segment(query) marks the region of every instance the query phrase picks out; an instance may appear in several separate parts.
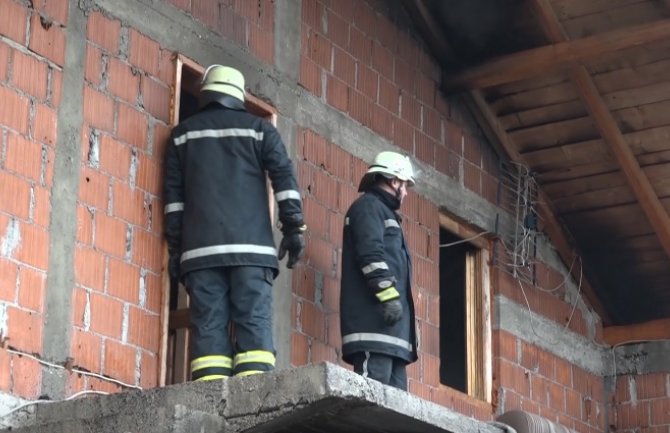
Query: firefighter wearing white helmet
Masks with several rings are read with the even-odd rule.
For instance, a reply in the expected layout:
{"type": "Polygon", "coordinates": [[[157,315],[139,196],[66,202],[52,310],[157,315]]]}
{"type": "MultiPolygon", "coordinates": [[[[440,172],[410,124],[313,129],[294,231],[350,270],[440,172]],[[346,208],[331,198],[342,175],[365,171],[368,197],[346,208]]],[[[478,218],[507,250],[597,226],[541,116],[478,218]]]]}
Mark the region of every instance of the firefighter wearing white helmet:
{"type": "Polygon", "coordinates": [[[406,365],[417,360],[414,305],[411,290],[411,260],[401,226],[401,218],[398,211],[407,193],[407,188],[415,185],[414,171],[409,157],[393,152],[385,151],[377,155],[360,182],[358,191],[363,193],[350,207],[345,217],[343,236],[340,306],[343,361],[351,363],[357,373],[395,387],[406,390],[407,386],[406,365]]]}
{"type": "Polygon", "coordinates": [[[169,271],[171,279],[183,282],[190,294],[190,316],[193,331],[191,345],[191,380],[221,379],[232,375],[248,375],[273,370],[275,362],[275,352],[272,336],[272,283],[279,271],[278,261],[288,253],[287,267],[292,268],[302,255],[304,248],[304,225],[301,199],[293,166],[278,131],[264,119],[248,113],[245,108],[245,80],[241,72],[228,66],[212,65],[203,76],[200,95],[200,111],[179,123],[173,130],[166,150],[164,194],[165,231],[169,252],[169,271]],[[265,173],[269,175],[278,207],[283,236],[278,252],[275,248],[267,198],[268,192],[265,173]],[[235,323],[234,346],[229,336],[229,323],[235,323]]]}

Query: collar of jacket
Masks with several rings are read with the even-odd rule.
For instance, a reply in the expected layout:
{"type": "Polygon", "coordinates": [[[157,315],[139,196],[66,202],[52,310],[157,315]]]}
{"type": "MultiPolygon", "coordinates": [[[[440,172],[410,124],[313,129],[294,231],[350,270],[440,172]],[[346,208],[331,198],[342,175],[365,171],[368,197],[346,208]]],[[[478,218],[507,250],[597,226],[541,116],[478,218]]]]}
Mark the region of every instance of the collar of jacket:
{"type": "Polygon", "coordinates": [[[388,207],[393,211],[397,211],[400,207],[400,200],[393,195],[377,186],[372,186],[367,192],[376,196],[388,207]]]}

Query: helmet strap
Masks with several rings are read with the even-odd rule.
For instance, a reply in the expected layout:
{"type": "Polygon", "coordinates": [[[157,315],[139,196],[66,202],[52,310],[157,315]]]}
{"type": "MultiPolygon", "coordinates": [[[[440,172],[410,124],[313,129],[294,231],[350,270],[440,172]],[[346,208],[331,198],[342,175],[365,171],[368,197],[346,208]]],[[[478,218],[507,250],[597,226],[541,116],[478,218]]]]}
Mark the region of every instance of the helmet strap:
{"type": "Polygon", "coordinates": [[[393,182],[396,178],[388,179],[390,178],[385,178],[385,181],[390,188],[394,191],[395,198],[399,200],[401,199],[401,195],[402,195],[400,187],[394,187],[393,182]]]}

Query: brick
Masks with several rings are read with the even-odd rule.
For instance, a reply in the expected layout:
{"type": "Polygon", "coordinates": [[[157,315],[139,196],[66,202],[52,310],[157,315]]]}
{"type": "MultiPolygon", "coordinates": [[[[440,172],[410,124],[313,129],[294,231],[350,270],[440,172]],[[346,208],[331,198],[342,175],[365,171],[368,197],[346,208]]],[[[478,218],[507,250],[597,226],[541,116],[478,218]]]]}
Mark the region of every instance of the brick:
{"type": "Polygon", "coordinates": [[[104,288],[105,260],[104,255],[90,248],[86,248],[78,245],[75,249],[74,259],[75,265],[75,275],[76,283],[82,286],[94,289],[102,292],[104,288]]]}
{"type": "Polygon", "coordinates": [[[130,29],[130,39],[129,44],[130,48],[129,59],[130,63],[137,66],[143,70],[154,76],[158,74],[158,64],[160,49],[159,43],[145,36],[133,29],[130,29]]]}
{"type": "Polygon", "coordinates": [[[390,51],[390,53],[396,53],[398,48],[398,42],[399,36],[397,27],[385,16],[379,13],[376,18],[375,29],[377,39],[381,44],[384,47],[390,51]]]}
{"type": "Polygon", "coordinates": [[[317,340],[324,341],[325,337],[325,320],[323,311],[317,306],[315,304],[308,301],[304,301],[299,305],[301,305],[299,317],[301,329],[305,334],[317,340]]]}
{"type": "Polygon", "coordinates": [[[300,72],[298,84],[317,96],[321,96],[321,68],[314,62],[305,56],[301,56],[300,63],[300,72]]]}
{"type": "Polygon", "coordinates": [[[144,277],[145,281],[145,298],[144,307],[150,312],[156,314],[160,314],[162,306],[163,289],[162,276],[157,274],[149,273],[145,273],[144,277]]]}
{"type": "Polygon", "coordinates": [[[309,341],[307,337],[303,334],[296,332],[292,332],[291,337],[291,365],[296,367],[308,364],[309,360],[309,341]]]}
{"type": "Polygon", "coordinates": [[[418,63],[419,45],[419,43],[413,37],[413,36],[406,32],[403,32],[398,35],[398,57],[406,62],[410,65],[412,65],[412,69],[413,71],[418,63]]]}
{"type": "Polygon", "coordinates": [[[130,171],[131,159],[131,151],[130,147],[114,139],[110,135],[102,134],[99,140],[99,156],[100,170],[114,177],[120,179],[128,179],[130,171]]]}
{"type": "Polygon", "coordinates": [[[327,29],[327,35],[333,43],[342,48],[347,49],[349,45],[349,35],[350,27],[349,23],[332,11],[327,11],[327,20],[328,24],[327,29]]]}
{"type": "Polygon", "coordinates": [[[171,128],[167,125],[158,122],[154,124],[153,135],[154,138],[153,143],[151,143],[152,154],[157,161],[164,161],[165,148],[170,138],[171,128]]]}
{"type": "Polygon", "coordinates": [[[308,42],[308,54],[309,58],[326,71],[332,71],[332,53],[333,49],[332,45],[329,41],[319,34],[314,32],[310,32],[308,42]]]}
{"type": "Polygon", "coordinates": [[[87,332],[81,329],[75,328],[72,336],[71,345],[71,355],[74,359],[74,365],[92,372],[100,373],[101,369],[102,347],[102,338],[89,332],[87,332]]]}
{"type": "Polygon", "coordinates": [[[356,71],[357,67],[354,58],[349,54],[343,50],[337,47],[334,47],[333,52],[333,75],[343,81],[349,86],[354,87],[356,83],[356,71]]]}
{"type": "Polygon", "coordinates": [[[391,113],[384,108],[374,104],[371,104],[372,109],[371,118],[371,129],[383,137],[393,142],[393,120],[394,118],[391,113]]]}
{"type": "Polygon", "coordinates": [[[104,252],[116,257],[124,257],[126,253],[126,240],[128,228],[127,224],[121,220],[105,215],[101,212],[95,214],[95,240],[94,245],[97,250],[104,252]]]}
{"type": "Polygon", "coordinates": [[[9,306],[7,309],[8,316],[7,321],[9,345],[17,350],[32,353],[40,353],[42,346],[42,315],[34,312],[24,310],[9,306]]]}
{"type": "Polygon", "coordinates": [[[159,80],[173,87],[176,73],[175,66],[175,55],[172,51],[166,50],[161,50],[159,58],[159,71],[157,77],[159,80]]]}
{"type": "Polygon", "coordinates": [[[577,392],[571,389],[565,389],[566,410],[566,414],[571,417],[577,419],[581,419],[582,415],[582,396],[577,392]]]}
{"type": "Polygon", "coordinates": [[[9,354],[6,350],[0,350],[0,390],[7,393],[11,392],[11,379],[12,381],[11,362],[12,358],[16,355],[9,354]]]}
{"type": "Polygon", "coordinates": [[[265,28],[270,32],[274,32],[275,0],[259,0],[258,24],[265,28]]]}
{"type": "Polygon", "coordinates": [[[47,58],[60,66],[63,66],[65,53],[65,39],[64,28],[54,24],[47,19],[34,14],[31,20],[30,37],[29,48],[33,51],[47,58]]]}
{"type": "MultiPolygon", "coordinates": [[[[432,166],[436,165],[435,164],[435,156],[436,144],[434,140],[428,136],[424,134],[419,131],[415,131],[415,156],[420,160],[432,166]]],[[[475,190],[478,192],[480,190],[475,190]]]]}
{"type": "Polygon", "coordinates": [[[16,263],[0,257],[0,299],[7,301],[14,302],[16,298],[16,293],[19,269],[16,263]]]}
{"type": "Polygon", "coordinates": [[[432,108],[427,107],[423,107],[423,131],[429,136],[440,143],[443,141],[442,128],[442,121],[440,113],[436,110],[432,108]]]}
{"type": "Polygon", "coordinates": [[[90,205],[98,209],[106,210],[108,206],[109,186],[109,177],[106,175],[88,167],[82,167],[80,175],[79,198],[83,203],[90,205]]]}
{"type": "Polygon", "coordinates": [[[356,89],[360,91],[368,97],[373,101],[377,101],[378,94],[378,90],[379,74],[370,68],[359,64],[357,74],[357,82],[356,89]]]}
{"type": "Polygon", "coordinates": [[[12,356],[12,368],[11,372],[12,386],[12,394],[16,396],[31,400],[37,399],[40,394],[42,375],[42,367],[36,360],[26,357],[16,356],[12,356]]]}
{"type": "Polygon", "coordinates": [[[415,74],[416,88],[416,93],[418,100],[430,107],[434,106],[436,87],[435,83],[423,74],[415,74]]]}
{"type": "Polygon", "coordinates": [[[105,354],[103,371],[105,375],[115,378],[125,383],[136,384],[136,375],[135,368],[137,352],[135,348],[117,342],[112,340],[105,340],[105,354]]]}
{"type": "Polygon", "coordinates": [[[11,171],[19,174],[27,178],[39,182],[41,171],[42,160],[41,155],[42,149],[40,144],[27,140],[21,136],[12,133],[8,134],[5,167],[11,171]]]}
{"type": "Polygon", "coordinates": [[[473,164],[478,167],[482,167],[482,145],[477,137],[473,136],[468,133],[464,133],[464,157],[473,164]]]}
{"type": "Polygon", "coordinates": [[[114,101],[108,96],[98,91],[93,89],[89,86],[85,86],[84,93],[84,117],[87,123],[93,127],[101,129],[108,132],[113,132],[114,124],[114,101]]]}
{"type": "Polygon", "coordinates": [[[62,24],[66,24],[68,16],[68,0],[44,0],[44,4],[39,7],[39,10],[45,14],[48,17],[62,24]]]}
{"type": "Polygon", "coordinates": [[[27,135],[28,130],[29,108],[29,100],[6,87],[0,86],[0,101],[4,101],[0,105],[0,117],[4,125],[21,133],[27,135]]]}
{"type": "Polygon", "coordinates": [[[104,49],[113,54],[117,53],[119,49],[119,43],[121,27],[120,21],[106,18],[105,16],[98,12],[92,12],[89,16],[87,26],[87,38],[92,42],[100,46],[104,49]]]}
{"type": "Polygon", "coordinates": [[[326,100],[328,104],[341,111],[346,112],[348,111],[348,95],[349,89],[347,84],[331,76],[328,76],[327,81],[327,85],[326,100]]]}
{"type": "Polygon", "coordinates": [[[12,80],[15,85],[26,92],[35,97],[42,100],[46,99],[47,93],[48,74],[47,63],[39,60],[33,56],[25,54],[19,51],[15,51],[13,57],[13,65],[12,80]]]}
{"type": "Polygon", "coordinates": [[[400,89],[395,86],[392,82],[383,77],[380,77],[379,86],[379,104],[389,111],[395,115],[399,115],[400,89]]]}
{"type": "Polygon", "coordinates": [[[318,203],[313,197],[305,197],[303,204],[305,212],[305,222],[308,228],[309,233],[312,234],[317,235],[322,238],[326,238],[328,236],[329,228],[329,212],[325,205],[318,203]]]}
{"type": "Polygon", "coordinates": [[[331,151],[329,167],[328,171],[341,180],[347,182],[351,176],[351,155],[338,146],[334,144],[330,146],[331,151]]]}
{"type": "Polygon", "coordinates": [[[141,149],[148,149],[148,120],[147,115],[126,104],[119,104],[118,109],[118,115],[117,138],[141,149]]]}
{"type": "Polygon", "coordinates": [[[44,297],[46,285],[46,277],[45,273],[25,267],[21,267],[19,274],[20,283],[18,300],[21,307],[31,310],[35,312],[41,313],[43,309],[44,297]]]}
{"type": "Polygon", "coordinates": [[[3,12],[0,16],[0,34],[6,36],[22,45],[25,44],[26,38],[26,26],[28,15],[28,9],[22,5],[13,0],[0,0],[0,8],[3,12]]]}
{"type": "Polygon", "coordinates": [[[391,81],[394,81],[394,61],[392,52],[380,44],[376,42],[372,44],[372,67],[382,76],[391,81]]]}
{"type": "Polygon", "coordinates": [[[361,29],[367,32],[373,37],[376,37],[375,32],[376,34],[375,24],[376,26],[376,17],[377,13],[374,9],[372,5],[364,3],[359,5],[356,9],[356,11],[353,17],[353,21],[358,29],[361,29]]]}
{"type": "Polygon", "coordinates": [[[416,128],[421,128],[422,124],[422,106],[417,99],[406,93],[405,93],[404,88],[400,95],[400,114],[403,120],[407,121],[411,125],[416,128]]]}
{"type": "MultiPolygon", "coordinates": [[[[317,237],[311,237],[307,243],[305,257],[306,262],[325,275],[332,275],[338,271],[336,255],[330,243],[317,237]]],[[[324,237],[327,236],[324,232],[324,237]]]]}
{"type": "Polygon", "coordinates": [[[34,224],[20,223],[21,241],[15,252],[17,260],[42,270],[46,270],[48,265],[49,233],[45,227],[40,227],[34,224]]]}
{"type": "Polygon", "coordinates": [[[55,149],[47,147],[42,147],[43,154],[42,163],[42,170],[40,182],[43,185],[49,188],[53,185],[53,179],[55,160],[55,149]]]}
{"type": "Polygon", "coordinates": [[[371,122],[371,100],[364,94],[351,89],[349,93],[349,113],[352,118],[365,126],[370,126],[371,122]]]}
{"type": "Polygon", "coordinates": [[[191,0],[168,0],[168,2],[179,9],[183,10],[187,12],[190,12],[191,8],[191,0]]]}
{"type": "Polygon", "coordinates": [[[478,194],[480,194],[481,190],[481,170],[467,161],[463,161],[463,182],[465,187],[478,194]]]}
{"type": "MultiPolygon", "coordinates": [[[[650,414],[650,420],[652,425],[660,426],[663,425],[667,427],[670,423],[670,399],[664,398],[666,399],[658,399],[651,402],[649,406],[650,414]]],[[[641,423],[630,427],[637,427],[644,424],[641,423]]]]}
{"type": "Polygon", "coordinates": [[[371,65],[372,51],[372,40],[362,31],[355,27],[351,27],[350,32],[349,51],[356,60],[362,65],[369,66],[371,65]]]}
{"type": "Polygon", "coordinates": [[[217,28],[220,12],[221,5],[217,2],[213,2],[209,0],[191,0],[191,12],[194,18],[201,21],[209,27],[213,29],[217,28]]]}
{"type": "Polygon", "coordinates": [[[315,298],[315,272],[312,268],[299,264],[294,269],[292,275],[292,279],[294,291],[294,294],[304,299],[314,302],[315,298]]]}
{"type": "MultiPolygon", "coordinates": [[[[273,32],[255,24],[249,24],[249,47],[251,52],[262,61],[269,65],[274,65],[274,34],[273,32]]],[[[256,2],[246,2],[245,3],[253,4],[256,2]]]]}
{"type": "Polygon", "coordinates": [[[414,127],[408,123],[403,120],[398,118],[394,118],[393,125],[394,143],[410,154],[414,154],[414,127]]]}
{"type": "Polygon", "coordinates": [[[169,122],[171,92],[170,88],[159,82],[148,77],[144,76],[141,79],[141,92],[143,100],[143,105],[146,110],[156,118],[165,122],[169,122]]]}
{"type": "Polygon", "coordinates": [[[148,211],[148,203],[145,199],[143,191],[133,188],[126,184],[121,182],[114,182],[112,190],[113,210],[113,215],[129,222],[132,224],[144,227],[148,227],[149,212],[148,211]]]}
{"type": "Polygon", "coordinates": [[[135,228],[133,231],[133,262],[156,273],[161,273],[162,257],[162,235],[135,228]]]}
{"type": "Polygon", "coordinates": [[[120,339],[123,319],[123,304],[119,301],[108,296],[93,292],[90,296],[90,307],[91,311],[90,316],[91,326],[91,330],[109,337],[120,339]]]}
{"type": "Polygon", "coordinates": [[[10,55],[12,50],[7,44],[0,42],[0,82],[6,81],[8,76],[8,70],[10,55]]]}
{"type": "Polygon", "coordinates": [[[131,306],[129,312],[129,322],[128,341],[133,344],[137,345],[151,352],[157,353],[159,348],[159,343],[160,323],[159,316],[131,306]]]}
{"type": "Polygon", "coordinates": [[[151,213],[151,233],[161,235],[164,233],[163,228],[163,204],[160,198],[152,197],[149,204],[151,213]]]}
{"type": "Polygon", "coordinates": [[[341,1],[331,2],[330,9],[341,17],[348,22],[353,22],[353,19],[356,12],[356,8],[359,3],[355,0],[339,0],[341,1]]]}
{"type": "Polygon", "coordinates": [[[402,90],[403,94],[414,97],[415,95],[415,88],[416,84],[415,77],[415,71],[411,64],[396,57],[394,65],[395,69],[394,74],[394,83],[402,90]]]}
{"type": "Polygon", "coordinates": [[[32,136],[34,140],[48,145],[49,146],[55,146],[57,137],[57,118],[55,110],[43,104],[36,103],[35,106],[35,114],[33,126],[33,132],[32,136]]]}
{"type": "Polygon", "coordinates": [[[93,215],[85,206],[79,205],[77,207],[77,241],[87,245],[92,245],[93,237],[93,215]]]}
{"type": "Polygon", "coordinates": [[[136,103],[139,92],[139,84],[140,80],[138,71],[133,69],[130,65],[116,58],[110,58],[108,65],[108,90],[114,95],[132,104],[136,103]]]}
{"type": "Polygon", "coordinates": [[[337,364],[339,358],[337,353],[335,347],[327,345],[319,341],[313,340],[311,347],[311,362],[319,362],[326,361],[337,364]]]}
{"type": "Polygon", "coordinates": [[[318,32],[323,31],[323,23],[324,11],[323,4],[317,0],[304,0],[302,3],[302,22],[318,32]]]}
{"type": "Polygon", "coordinates": [[[159,386],[158,376],[159,370],[159,366],[158,357],[152,355],[146,352],[141,352],[140,371],[140,385],[144,388],[151,388],[159,386]]]}
{"type": "Polygon", "coordinates": [[[162,191],[162,164],[149,157],[143,153],[138,153],[137,174],[137,187],[153,195],[159,196],[162,191]]]}
{"type": "Polygon", "coordinates": [[[140,271],[138,267],[110,257],[108,264],[108,278],[107,291],[110,295],[135,304],[139,303],[139,291],[140,271]]]}

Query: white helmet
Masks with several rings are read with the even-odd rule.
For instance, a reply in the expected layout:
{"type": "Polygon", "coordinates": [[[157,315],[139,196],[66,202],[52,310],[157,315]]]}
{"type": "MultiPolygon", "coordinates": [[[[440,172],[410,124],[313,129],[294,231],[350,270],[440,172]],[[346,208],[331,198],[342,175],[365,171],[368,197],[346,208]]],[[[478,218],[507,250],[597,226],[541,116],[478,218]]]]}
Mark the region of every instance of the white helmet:
{"type": "Polygon", "coordinates": [[[366,173],[361,180],[358,191],[362,192],[368,189],[374,183],[375,177],[379,174],[389,178],[397,178],[402,181],[406,181],[410,187],[415,185],[414,171],[409,157],[392,151],[383,151],[376,155],[373,163],[369,167],[366,173]]]}
{"type": "Polygon", "coordinates": [[[235,105],[241,105],[240,102],[244,104],[245,96],[245,80],[243,74],[238,70],[231,67],[219,65],[210,65],[203,75],[201,83],[201,98],[205,103],[212,102],[219,102],[227,106],[226,101],[231,102],[235,105]],[[234,97],[237,101],[229,101],[230,97],[234,97]]]}

